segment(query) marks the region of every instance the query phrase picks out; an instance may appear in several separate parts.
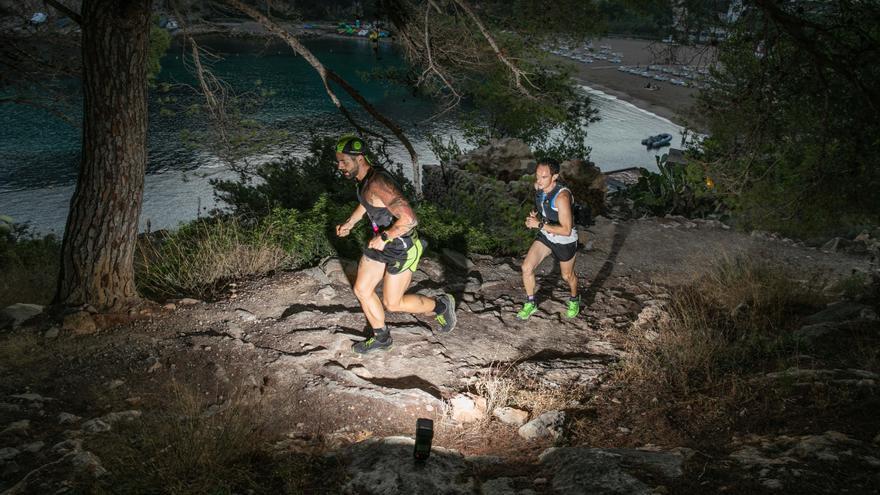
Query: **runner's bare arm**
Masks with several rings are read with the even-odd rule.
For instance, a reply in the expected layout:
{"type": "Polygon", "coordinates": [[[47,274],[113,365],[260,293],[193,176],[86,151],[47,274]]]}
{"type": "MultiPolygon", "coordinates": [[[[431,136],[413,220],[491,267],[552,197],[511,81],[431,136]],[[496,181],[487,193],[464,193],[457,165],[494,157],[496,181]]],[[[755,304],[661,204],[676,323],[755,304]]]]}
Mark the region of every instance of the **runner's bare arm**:
{"type": "Polygon", "coordinates": [[[391,213],[398,220],[385,231],[388,238],[395,238],[405,234],[417,226],[418,222],[415,213],[410,205],[397,186],[381,176],[371,180],[369,187],[373,201],[381,202],[391,213]]]}
{"type": "Polygon", "coordinates": [[[571,234],[573,226],[573,216],[571,202],[571,194],[567,191],[563,191],[558,194],[555,202],[558,209],[559,225],[545,225],[544,228],[549,233],[563,236],[567,236],[571,234]]]}
{"type": "Polygon", "coordinates": [[[348,235],[353,227],[360,221],[365,214],[366,210],[363,205],[359,204],[353,212],[345,223],[336,226],[336,230],[337,236],[344,237],[348,235]]]}

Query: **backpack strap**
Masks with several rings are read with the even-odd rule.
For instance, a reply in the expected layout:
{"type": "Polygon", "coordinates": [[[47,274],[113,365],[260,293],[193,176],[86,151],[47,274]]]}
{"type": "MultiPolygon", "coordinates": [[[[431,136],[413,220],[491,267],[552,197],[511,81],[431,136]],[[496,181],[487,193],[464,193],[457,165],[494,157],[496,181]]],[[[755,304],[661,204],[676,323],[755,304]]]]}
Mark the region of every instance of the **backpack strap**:
{"type": "Polygon", "coordinates": [[[574,199],[573,195],[569,189],[563,185],[559,184],[556,191],[552,197],[550,201],[550,207],[555,210],[559,210],[556,207],[556,200],[559,194],[564,191],[569,191],[571,196],[571,200],[572,206],[574,203],[574,199]]]}

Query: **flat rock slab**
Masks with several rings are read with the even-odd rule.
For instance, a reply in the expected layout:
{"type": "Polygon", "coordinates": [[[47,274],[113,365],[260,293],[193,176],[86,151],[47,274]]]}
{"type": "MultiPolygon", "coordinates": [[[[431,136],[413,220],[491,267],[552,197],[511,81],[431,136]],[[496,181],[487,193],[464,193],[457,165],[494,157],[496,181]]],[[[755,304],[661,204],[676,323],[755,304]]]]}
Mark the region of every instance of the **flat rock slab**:
{"type": "Polygon", "coordinates": [[[345,451],[344,456],[350,459],[346,471],[350,478],[343,488],[343,493],[363,495],[399,495],[422,494],[470,495],[477,492],[476,481],[468,474],[470,466],[463,456],[455,451],[435,447],[425,463],[418,463],[413,459],[414,440],[403,437],[388,437],[383,439],[369,440],[353,445],[345,451]]]}
{"type": "Polygon", "coordinates": [[[873,309],[866,305],[849,301],[840,301],[830,305],[825,309],[806,318],[802,321],[806,325],[812,325],[821,323],[838,322],[859,318],[863,311],[873,309]]]}
{"type": "Polygon", "coordinates": [[[0,311],[0,329],[9,328],[16,328],[28,320],[42,313],[44,308],[40,305],[20,303],[16,303],[6,307],[0,311]]]}
{"type": "Polygon", "coordinates": [[[543,452],[538,459],[553,472],[552,487],[559,493],[586,493],[598,495],[611,494],[629,494],[648,495],[654,493],[653,489],[640,479],[639,473],[651,472],[649,474],[673,478],[683,475],[682,466],[685,456],[677,452],[657,452],[632,449],[603,449],[580,447],[552,448],[543,452]]]}

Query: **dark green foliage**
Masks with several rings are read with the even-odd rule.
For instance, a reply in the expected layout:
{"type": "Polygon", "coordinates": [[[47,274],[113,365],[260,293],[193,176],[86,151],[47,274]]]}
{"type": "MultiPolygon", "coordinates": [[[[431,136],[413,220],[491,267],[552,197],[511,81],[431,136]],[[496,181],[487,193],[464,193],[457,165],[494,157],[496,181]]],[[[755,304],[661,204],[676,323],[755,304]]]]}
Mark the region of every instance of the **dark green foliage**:
{"type": "Polygon", "coordinates": [[[437,204],[419,205],[420,231],[429,236],[436,236],[441,246],[468,252],[497,255],[517,255],[526,251],[535,234],[524,227],[524,222],[532,206],[531,202],[533,190],[529,177],[508,184],[502,181],[475,174],[471,184],[447,188],[445,194],[437,200],[437,204]]]}
{"type": "Polygon", "coordinates": [[[288,261],[282,266],[289,269],[312,265],[327,256],[339,254],[353,259],[360,255],[360,248],[367,243],[367,228],[356,228],[345,238],[338,238],[335,234],[335,226],[344,223],[358,204],[354,202],[336,202],[330,196],[322,194],[311,208],[306,211],[278,208],[262,219],[255,231],[264,233],[268,242],[281,248],[288,255],[288,261]]]}
{"type": "Polygon", "coordinates": [[[519,255],[526,251],[534,236],[526,230],[523,223],[528,211],[511,205],[509,210],[498,210],[499,215],[486,216],[484,208],[478,208],[476,204],[470,205],[469,214],[463,214],[431,204],[422,204],[416,209],[420,224],[419,233],[429,241],[429,248],[436,251],[445,247],[462,252],[496,255],[519,255]]]}
{"type": "MultiPolygon", "coordinates": [[[[322,222],[335,251],[345,256],[356,257],[367,240],[364,222],[357,226],[347,239],[336,239],[333,231],[335,225],[343,223],[355,208],[355,185],[352,181],[344,179],[336,172],[334,146],[335,138],[313,138],[309,146],[310,154],[305,157],[270,163],[258,168],[256,178],[241,182],[219,181],[214,183],[218,197],[230,205],[235,216],[255,219],[260,225],[260,232],[270,232],[271,243],[284,247],[285,252],[292,253],[287,240],[296,239],[296,250],[305,247],[298,242],[306,238],[296,232],[304,217],[294,210],[310,210],[309,221],[314,228],[322,222]]],[[[449,200],[459,207],[455,211],[434,205],[420,204],[413,200],[412,185],[400,171],[386,167],[414,205],[420,222],[419,233],[429,241],[429,249],[448,247],[466,252],[494,254],[513,254],[526,250],[529,237],[522,225],[529,207],[511,203],[502,183],[493,198],[479,200],[466,194],[449,200]],[[484,206],[488,200],[496,212],[487,219],[484,206]]],[[[310,231],[306,237],[324,235],[310,231]]],[[[374,156],[370,159],[375,163],[381,162],[379,157],[374,156]]],[[[307,255],[302,258],[317,260],[307,255]]]]}
{"type": "Polygon", "coordinates": [[[713,164],[712,173],[721,177],[720,186],[733,193],[730,197],[740,223],[747,228],[760,228],[797,236],[843,235],[860,230],[865,224],[880,224],[880,155],[874,152],[880,142],[880,124],[876,86],[880,71],[875,61],[880,52],[879,8],[875,2],[842,2],[803,5],[799,10],[776,11],[766,7],[747,10],[719,51],[720,66],[709,89],[702,93],[700,113],[708,116],[711,136],[705,143],[704,161],[713,164]]]}
{"type": "MultiPolygon", "coordinates": [[[[592,108],[589,96],[576,87],[568,66],[552,66],[541,62],[529,63],[523,62],[524,70],[530,73],[530,80],[538,90],[529,86],[535,93],[540,93],[541,98],[528,98],[510,86],[509,74],[503,66],[474,79],[468,88],[471,102],[476,109],[464,115],[462,121],[466,141],[475,146],[485,145],[492,138],[513,137],[521,139],[541,154],[551,154],[562,159],[573,158],[588,159],[589,149],[584,143],[586,136],[585,126],[596,121],[596,110],[592,108]],[[559,138],[551,139],[550,134],[555,129],[562,131],[559,138]]],[[[538,53],[519,47],[533,57],[541,57],[538,53]]],[[[508,44],[515,46],[515,39],[508,44]]]]}
{"type": "Polygon", "coordinates": [[[672,9],[668,2],[653,2],[610,0],[597,1],[597,9],[604,21],[604,30],[608,33],[614,35],[625,35],[660,39],[670,34],[672,30],[672,9]]]}
{"type": "Polygon", "coordinates": [[[60,258],[60,241],[53,235],[39,236],[33,233],[26,224],[15,224],[10,217],[0,216],[0,280],[0,308],[15,303],[49,304],[53,295],[57,280],[60,258]]]}
{"type": "MultiPolygon", "coordinates": [[[[237,181],[224,180],[212,181],[217,198],[229,205],[236,216],[263,217],[276,208],[305,210],[311,208],[323,194],[331,203],[340,204],[356,201],[356,184],[351,180],[345,179],[338,173],[334,149],[336,137],[312,137],[308,146],[309,154],[303,157],[270,162],[255,168],[253,172],[243,171],[237,181]]],[[[374,153],[368,153],[371,163],[384,167],[394,178],[407,197],[413,198],[413,186],[403,174],[402,167],[374,153]]],[[[368,142],[368,147],[372,150],[373,146],[368,142]]]]}
{"type": "Polygon", "coordinates": [[[158,26],[159,18],[154,15],[150,26],[149,45],[149,51],[147,61],[147,71],[148,85],[155,86],[156,79],[161,71],[161,60],[169,47],[171,42],[171,35],[164,29],[158,26]]]}
{"type": "Polygon", "coordinates": [[[291,209],[275,209],[259,223],[255,230],[257,237],[283,250],[287,256],[282,268],[297,268],[314,264],[322,258],[336,254],[333,241],[335,220],[348,215],[355,205],[334,203],[325,195],[321,195],[310,210],[302,211],[291,209]]]}
{"type": "Polygon", "coordinates": [[[486,21],[497,26],[499,30],[509,30],[533,37],[556,37],[561,35],[578,39],[582,39],[592,35],[602,29],[602,17],[596,2],[580,0],[560,0],[553,2],[551,9],[546,2],[531,0],[515,0],[511,1],[497,1],[479,2],[478,14],[486,21]]]}
{"type": "Polygon", "coordinates": [[[239,181],[212,181],[217,198],[231,206],[234,214],[261,217],[278,208],[305,210],[311,208],[322,194],[326,194],[331,201],[340,202],[348,202],[355,199],[355,188],[354,184],[341,178],[336,170],[336,162],[334,150],[335,139],[329,137],[313,138],[309,145],[309,154],[302,158],[292,158],[282,161],[271,162],[256,168],[254,176],[242,176],[239,181]]]}
{"type": "Polygon", "coordinates": [[[683,165],[667,163],[667,154],[657,160],[659,173],[654,173],[642,168],[642,174],[637,184],[626,189],[622,194],[634,202],[634,209],[637,214],[663,215],[670,214],[691,217],[705,217],[709,215],[721,216],[727,213],[723,199],[717,192],[714,187],[710,187],[702,167],[694,163],[683,165]]]}
{"type": "Polygon", "coordinates": [[[549,131],[542,136],[542,140],[531,144],[538,158],[554,158],[561,162],[571,159],[581,160],[587,162],[592,148],[586,145],[587,131],[588,125],[599,120],[597,116],[598,110],[592,108],[589,97],[573,94],[572,99],[567,108],[565,117],[558,127],[560,131],[559,137],[550,138],[549,131]]]}

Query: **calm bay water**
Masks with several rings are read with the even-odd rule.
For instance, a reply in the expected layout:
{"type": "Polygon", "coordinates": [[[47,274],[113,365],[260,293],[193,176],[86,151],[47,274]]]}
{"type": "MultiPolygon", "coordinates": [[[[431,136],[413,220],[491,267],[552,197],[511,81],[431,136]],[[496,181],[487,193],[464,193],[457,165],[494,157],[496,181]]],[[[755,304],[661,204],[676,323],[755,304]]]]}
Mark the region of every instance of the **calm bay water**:
{"type": "MultiPolygon", "coordinates": [[[[39,232],[62,232],[74,187],[80,154],[80,130],[41,110],[26,106],[0,105],[0,214],[12,216],[16,222],[29,222],[39,232]]],[[[334,134],[352,131],[326,96],[317,76],[301,57],[294,56],[287,46],[275,43],[205,40],[205,44],[221,58],[212,63],[214,72],[238,91],[265,88],[275,93],[254,118],[290,133],[290,141],[258,159],[305,154],[311,132],[334,134]]],[[[150,93],[149,154],[141,228],[168,228],[205,213],[215,205],[209,179],[233,177],[215,156],[187,147],[180,138],[181,129],[199,124],[196,117],[163,114],[159,96],[177,98],[177,107],[200,102],[192,90],[183,86],[195,84],[182,61],[180,50],[172,48],[164,60],[160,81],[176,84],[169,94],[150,93]]],[[[404,128],[424,163],[436,161],[425,140],[430,133],[459,138],[460,134],[450,117],[427,121],[438,109],[428,101],[413,96],[405,87],[360,77],[376,69],[403,67],[403,61],[391,45],[381,45],[381,58],[376,60],[366,40],[324,39],[307,41],[309,48],[329,67],[354,84],[370,102],[404,128]]],[[[638,142],[649,135],[665,132],[678,136],[680,126],[602,93],[583,88],[592,95],[601,120],[590,126],[587,141],[592,148],[591,159],[605,171],[632,166],[654,167],[654,152],[648,152],[638,142]]],[[[394,141],[389,151],[399,161],[406,163],[409,155],[394,141]]],[[[344,96],[348,108],[356,109],[356,104],[344,96]]],[[[361,122],[370,122],[362,115],[361,122]]]]}

